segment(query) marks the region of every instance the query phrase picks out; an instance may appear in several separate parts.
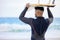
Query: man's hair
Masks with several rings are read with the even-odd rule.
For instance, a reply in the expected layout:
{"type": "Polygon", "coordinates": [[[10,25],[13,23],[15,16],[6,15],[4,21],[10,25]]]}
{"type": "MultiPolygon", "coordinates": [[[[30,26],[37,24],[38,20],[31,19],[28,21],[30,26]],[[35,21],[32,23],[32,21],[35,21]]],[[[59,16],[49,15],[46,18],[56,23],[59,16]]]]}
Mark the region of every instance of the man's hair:
{"type": "Polygon", "coordinates": [[[44,11],[44,7],[35,7],[35,10],[39,10],[44,11]]]}

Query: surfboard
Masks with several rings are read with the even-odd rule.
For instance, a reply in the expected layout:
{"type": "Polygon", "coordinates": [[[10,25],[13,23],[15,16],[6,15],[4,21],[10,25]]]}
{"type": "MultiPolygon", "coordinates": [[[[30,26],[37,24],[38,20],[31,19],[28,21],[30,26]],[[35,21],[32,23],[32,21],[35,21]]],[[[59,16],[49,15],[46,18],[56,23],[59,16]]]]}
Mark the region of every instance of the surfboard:
{"type": "Polygon", "coordinates": [[[49,3],[47,4],[42,4],[41,5],[40,0],[38,0],[38,3],[36,4],[32,4],[30,5],[34,7],[37,6],[42,6],[53,7],[57,5],[54,4],[55,0],[52,1],[52,4],[50,4],[51,0],[49,0],[49,3]]]}
{"type": "Polygon", "coordinates": [[[30,5],[34,7],[37,6],[42,6],[53,7],[57,5],[53,4],[32,4],[30,5]]]}

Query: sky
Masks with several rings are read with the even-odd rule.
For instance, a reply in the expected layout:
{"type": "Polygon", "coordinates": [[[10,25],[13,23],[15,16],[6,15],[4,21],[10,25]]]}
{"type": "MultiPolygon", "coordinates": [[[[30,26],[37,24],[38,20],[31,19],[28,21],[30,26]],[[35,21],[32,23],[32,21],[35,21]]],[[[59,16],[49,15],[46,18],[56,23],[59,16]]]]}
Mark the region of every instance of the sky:
{"type": "MultiPolygon", "coordinates": [[[[17,17],[18,18],[21,13],[24,9],[27,2],[28,3],[33,4],[38,2],[38,0],[0,0],[0,17],[17,17]]],[[[60,8],[60,0],[55,0],[55,5],[57,5],[53,8],[50,8],[50,9],[52,13],[55,18],[58,17],[56,18],[60,18],[60,14],[59,16],[60,12],[59,14],[60,8]]],[[[30,7],[26,13],[25,17],[33,17],[34,18],[35,17],[34,12],[34,10],[35,12],[34,7],[30,7]]],[[[41,1],[39,2],[44,4],[49,2],[49,0],[39,0],[41,1]]],[[[42,16],[47,17],[49,17],[47,15],[47,11],[45,6],[44,9],[45,7],[44,15],[42,16]]],[[[51,1],[52,1],[53,0],[51,0],[51,1]]]]}

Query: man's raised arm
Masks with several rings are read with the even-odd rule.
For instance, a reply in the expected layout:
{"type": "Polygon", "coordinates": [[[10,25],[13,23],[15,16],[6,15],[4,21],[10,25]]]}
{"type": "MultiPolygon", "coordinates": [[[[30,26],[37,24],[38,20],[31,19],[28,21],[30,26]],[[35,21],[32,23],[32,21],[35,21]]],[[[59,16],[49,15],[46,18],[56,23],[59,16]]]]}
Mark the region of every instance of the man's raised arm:
{"type": "Polygon", "coordinates": [[[24,17],[27,10],[28,10],[29,6],[29,4],[26,4],[26,6],[24,10],[22,12],[19,17],[19,19],[25,23],[30,24],[31,22],[31,18],[28,18],[24,17]]]}
{"type": "Polygon", "coordinates": [[[20,19],[22,20],[24,18],[25,14],[28,9],[26,6],[25,8],[20,15],[19,18],[20,19]]]}
{"type": "Polygon", "coordinates": [[[53,19],[53,17],[52,13],[49,8],[50,7],[47,7],[48,17],[49,24],[52,23],[53,19]]]}

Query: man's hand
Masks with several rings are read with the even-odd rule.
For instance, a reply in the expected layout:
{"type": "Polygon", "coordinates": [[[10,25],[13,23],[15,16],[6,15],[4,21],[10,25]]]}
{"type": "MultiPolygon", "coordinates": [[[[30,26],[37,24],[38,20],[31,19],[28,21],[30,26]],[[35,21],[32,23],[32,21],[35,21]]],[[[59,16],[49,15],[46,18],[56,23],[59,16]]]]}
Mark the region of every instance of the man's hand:
{"type": "Polygon", "coordinates": [[[27,2],[26,7],[29,8],[30,6],[29,2],[28,4],[27,2]]]}

